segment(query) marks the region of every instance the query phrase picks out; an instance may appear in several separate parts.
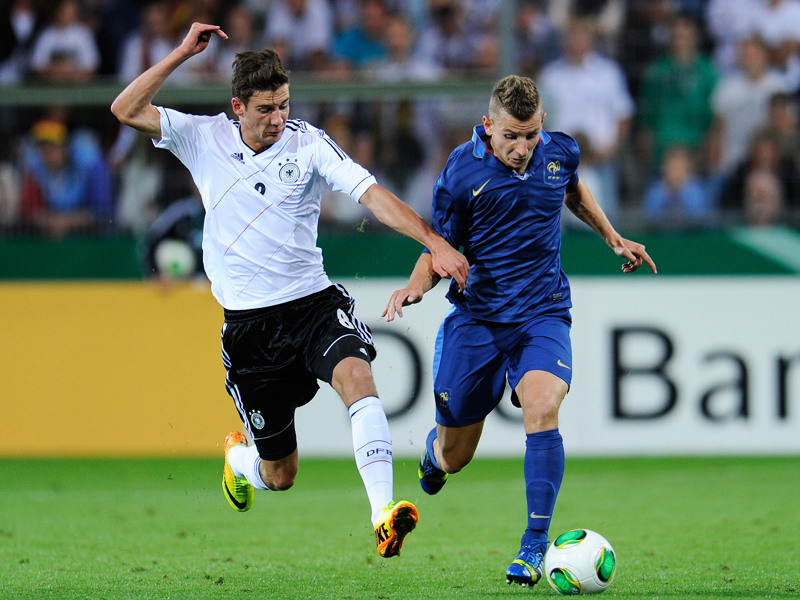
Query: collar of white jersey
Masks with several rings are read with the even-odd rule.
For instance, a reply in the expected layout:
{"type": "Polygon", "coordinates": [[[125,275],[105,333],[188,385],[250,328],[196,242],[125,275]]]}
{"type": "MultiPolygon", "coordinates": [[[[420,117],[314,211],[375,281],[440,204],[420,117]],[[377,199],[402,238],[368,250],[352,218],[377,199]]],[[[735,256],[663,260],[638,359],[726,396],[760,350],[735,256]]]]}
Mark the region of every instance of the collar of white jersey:
{"type": "Polygon", "coordinates": [[[285,128],[280,138],[271,145],[257,151],[251,148],[243,139],[241,129],[241,124],[238,120],[230,119],[231,124],[236,128],[238,138],[240,145],[250,153],[250,156],[255,157],[276,149],[280,148],[285,142],[288,137],[286,134],[287,132],[287,128],[285,128]]]}
{"type": "MultiPolygon", "coordinates": [[[[486,142],[489,138],[483,125],[478,125],[474,127],[472,138],[473,146],[473,156],[479,159],[483,159],[488,151],[486,142]]],[[[540,137],[539,141],[544,144],[548,144],[551,138],[546,131],[542,130],[540,133],[540,137]]]]}

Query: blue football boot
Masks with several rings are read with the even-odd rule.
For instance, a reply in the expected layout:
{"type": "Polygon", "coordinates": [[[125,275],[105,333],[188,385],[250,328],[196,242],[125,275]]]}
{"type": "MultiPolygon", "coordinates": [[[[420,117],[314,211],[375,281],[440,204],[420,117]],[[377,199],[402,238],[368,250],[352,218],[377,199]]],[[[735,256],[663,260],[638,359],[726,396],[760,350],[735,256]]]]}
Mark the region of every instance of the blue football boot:
{"type": "Polygon", "coordinates": [[[419,463],[418,472],[421,487],[425,493],[432,495],[438,493],[444,485],[448,477],[448,474],[434,465],[426,450],[422,456],[419,463]]]}
{"type": "Polygon", "coordinates": [[[509,584],[516,583],[524,587],[533,586],[542,578],[544,555],[547,548],[547,541],[532,541],[523,544],[517,556],[507,569],[506,574],[506,582],[509,584]]]}

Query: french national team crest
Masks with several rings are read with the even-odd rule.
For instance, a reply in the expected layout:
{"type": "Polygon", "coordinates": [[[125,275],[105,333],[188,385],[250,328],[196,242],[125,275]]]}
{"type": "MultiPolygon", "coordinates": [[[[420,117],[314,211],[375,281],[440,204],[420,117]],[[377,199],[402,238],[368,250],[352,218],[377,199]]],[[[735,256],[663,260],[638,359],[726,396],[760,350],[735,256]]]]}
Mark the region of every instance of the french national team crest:
{"type": "Polygon", "coordinates": [[[296,163],[288,162],[280,167],[279,172],[279,177],[282,182],[287,183],[293,183],[297,181],[300,176],[300,172],[299,167],[296,163]]]}
{"type": "Polygon", "coordinates": [[[546,165],[544,176],[545,183],[549,185],[561,185],[563,178],[563,170],[561,162],[558,160],[549,160],[546,165]]]}

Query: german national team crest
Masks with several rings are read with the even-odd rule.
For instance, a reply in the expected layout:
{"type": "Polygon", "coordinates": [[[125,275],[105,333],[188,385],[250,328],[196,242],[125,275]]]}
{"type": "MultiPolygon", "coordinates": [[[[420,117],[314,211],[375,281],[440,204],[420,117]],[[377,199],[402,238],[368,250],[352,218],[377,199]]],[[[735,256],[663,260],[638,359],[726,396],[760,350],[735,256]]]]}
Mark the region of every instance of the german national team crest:
{"type": "Polygon", "coordinates": [[[250,420],[253,426],[257,429],[263,429],[265,425],[265,421],[263,417],[260,412],[255,410],[250,412],[250,420]]]}
{"type": "Polygon", "coordinates": [[[297,164],[289,162],[280,167],[279,174],[279,179],[285,183],[294,183],[299,179],[300,175],[299,167],[297,164]]]}

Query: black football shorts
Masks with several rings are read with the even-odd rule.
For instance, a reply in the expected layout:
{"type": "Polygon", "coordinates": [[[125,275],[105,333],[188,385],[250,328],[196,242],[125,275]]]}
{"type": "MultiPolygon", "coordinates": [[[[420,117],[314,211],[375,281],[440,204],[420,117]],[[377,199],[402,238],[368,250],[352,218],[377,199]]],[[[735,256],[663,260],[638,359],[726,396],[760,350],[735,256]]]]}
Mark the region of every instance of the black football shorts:
{"type": "Polygon", "coordinates": [[[377,356],[370,329],[353,316],[354,300],[341,285],[333,285],[324,290],[291,302],[263,308],[237,311],[225,310],[225,321],[222,331],[222,359],[227,370],[226,387],[234,402],[246,428],[258,448],[259,454],[264,460],[277,460],[291,454],[297,447],[294,419],[295,409],[309,402],[319,389],[317,379],[330,383],[335,366],[346,357],[359,357],[369,362],[377,356]]]}

